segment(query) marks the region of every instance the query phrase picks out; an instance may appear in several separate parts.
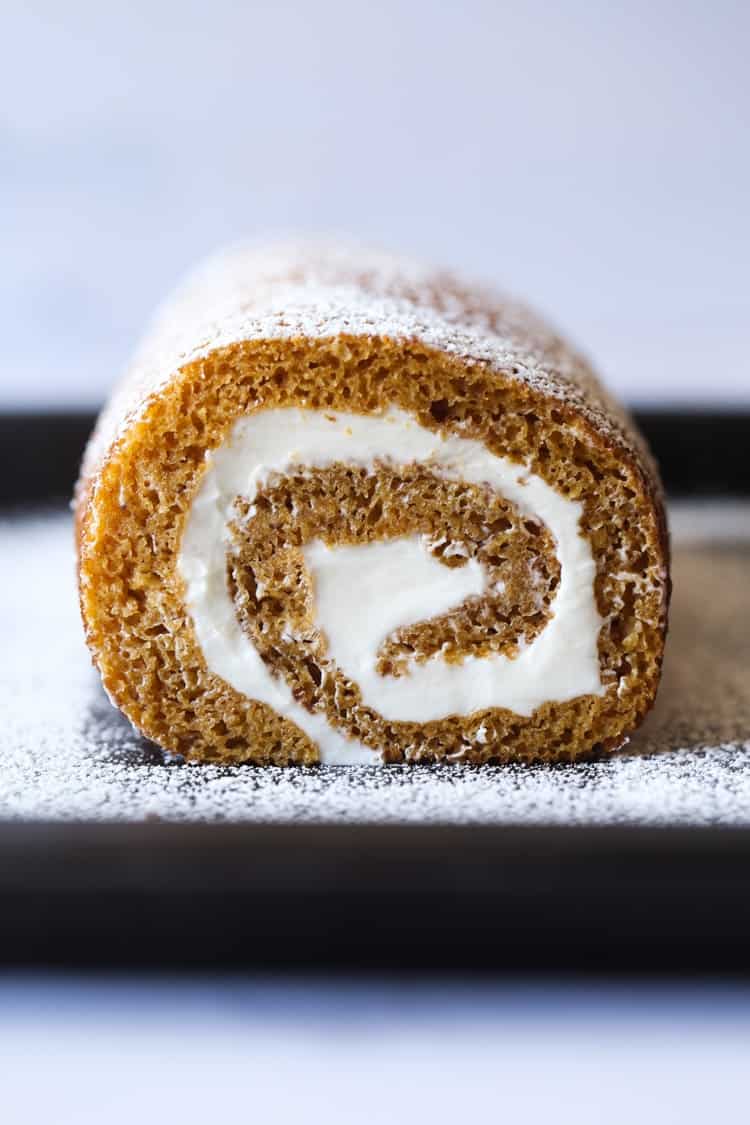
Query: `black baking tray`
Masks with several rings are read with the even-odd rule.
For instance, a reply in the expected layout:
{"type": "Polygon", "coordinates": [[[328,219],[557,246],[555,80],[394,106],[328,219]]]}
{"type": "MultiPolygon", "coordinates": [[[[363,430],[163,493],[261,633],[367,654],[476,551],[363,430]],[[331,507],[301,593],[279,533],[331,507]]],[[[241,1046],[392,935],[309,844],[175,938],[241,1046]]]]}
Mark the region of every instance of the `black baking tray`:
{"type": "MultiPolygon", "coordinates": [[[[698,970],[747,972],[750,968],[750,828],[690,828],[300,824],[214,824],[145,822],[139,824],[0,822],[0,963],[34,965],[353,967],[559,971],[698,970]]],[[[659,460],[671,495],[750,497],[750,412],[637,411],[639,422],[659,460]]],[[[94,416],[87,413],[0,414],[0,506],[50,508],[67,499],[94,416]]]]}
{"type": "MultiPolygon", "coordinates": [[[[658,458],[665,487],[671,495],[750,496],[750,458],[747,451],[750,438],[750,411],[690,410],[636,410],[634,417],[658,458]]],[[[0,413],[0,505],[42,504],[69,499],[85,443],[97,418],[94,412],[17,412],[0,413]],[[35,458],[28,457],[29,448],[35,448],[35,458]]]]}

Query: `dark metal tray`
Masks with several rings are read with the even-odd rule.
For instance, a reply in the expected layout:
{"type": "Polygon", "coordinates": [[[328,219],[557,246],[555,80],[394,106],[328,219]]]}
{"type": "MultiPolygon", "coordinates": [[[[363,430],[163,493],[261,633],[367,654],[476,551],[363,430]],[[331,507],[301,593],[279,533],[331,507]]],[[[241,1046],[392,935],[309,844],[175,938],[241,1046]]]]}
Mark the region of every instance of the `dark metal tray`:
{"type": "MultiPolygon", "coordinates": [[[[4,639],[0,657],[0,961],[18,963],[262,965],[574,969],[749,969],[750,963],[750,755],[743,700],[717,724],[709,713],[703,745],[686,745],[672,715],[673,741],[659,724],[633,755],[607,763],[550,769],[330,771],[235,770],[170,766],[110,708],[87,664],[75,621],[71,538],[59,501],[68,497],[91,415],[0,415],[0,624],[4,639]]],[[[729,541],[748,520],[750,415],[654,412],[639,416],[660,460],[671,495],[703,499],[699,519],[731,528],[729,541]]],[[[750,569],[749,548],[730,544],[716,565],[750,569]]],[[[741,668],[729,691],[742,692],[741,668]]],[[[678,643],[690,641],[689,620],[678,643]]]]}

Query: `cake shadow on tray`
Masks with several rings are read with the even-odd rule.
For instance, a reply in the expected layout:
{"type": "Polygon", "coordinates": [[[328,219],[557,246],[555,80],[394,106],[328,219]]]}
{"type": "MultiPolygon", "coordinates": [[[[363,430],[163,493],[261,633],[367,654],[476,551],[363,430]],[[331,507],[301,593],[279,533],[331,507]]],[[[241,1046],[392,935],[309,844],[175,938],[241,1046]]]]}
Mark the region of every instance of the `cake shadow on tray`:
{"type": "Polygon", "coordinates": [[[166,753],[135,730],[126,717],[111,704],[98,679],[92,671],[91,682],[91,697],[82,719],[81,734],[89,747],[99,760],[109,760],[114,763],[137,767],[170,766],[182,764],[182,759],[166,753]]]}
{"type": "MultiPolygon", "coordinates": [[[[674,553],[674,591],[662,683],[654,709],[628,745],[612,760],[683,750],[687,751],[750,743],[750,634],[746,626],[750,616],[750,594],[748,587],[749,550],[741,544],[680,545],[674,553]]],[[[134,767],[177,766],[185,764],[181,756],[166,753],[138,733],[124,716],[112,706],[95,676],[91,676],[91,698],[83,723],[82,735],[98,758],[134,767]]],[[[584,771],[587,763],[542,766],[548,771],[584,771]]],[[[254,767],[213,765],[211,769],[229,773],[254,767]]],[[[349,767],[321,767],[345,772],[349,767]]],[[[379,770],[379,766],[360,767],[356,769],[379,770]]]]}
{"type": "Polygon", "coordinates": [[[747,544],[678,545],[673,558],[674,587],[662,682],[653,710],[623,753],[646,754],[750,742],[750,632],[747,625],[750,620],[750,551],[747,544]]]}

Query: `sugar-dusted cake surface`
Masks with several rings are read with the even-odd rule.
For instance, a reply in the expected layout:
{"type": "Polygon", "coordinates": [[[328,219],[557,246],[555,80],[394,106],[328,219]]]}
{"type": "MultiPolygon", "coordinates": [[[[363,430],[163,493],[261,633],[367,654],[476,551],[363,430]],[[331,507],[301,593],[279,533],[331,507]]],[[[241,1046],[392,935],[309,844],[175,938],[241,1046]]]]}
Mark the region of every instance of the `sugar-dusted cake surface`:
{"type": "MultiPolygon", "coordinates": [[[[77,495],[80,595],[88,642],[110,696],[145,734],[166,748],[197,760],[311,763],[330,752],[336,760],[435,761],[565,760],[601,753],[621,745],[653,703],[660,673],[669,589],[667,540],[660,487],[652,460],[624,411],[602,389],[584,359],[521,305],[409,262],[360,250],[313,244],[231,251],[198,270],[164,308],[100,421],[87,453],[77,495]],[[379,562],[420,546],[438,586],[444,568],[465,596],[425,619],[387,618],[393,626],[356,669],[348,655],[364,611],[351,604],[351,639],[319,619],[316,594],[354,550],[369,560],[378,544],[393,544],[379,562]],[[408,426],[397,458],[392,439],[329,454],[296,460],[293,440],[282,459],[256,461],[262,435],[292,411],[354,433],[360,419],[408,426]],[[562,525],[534,510],[533,495],[576,517],[578,562],[563,567],[562,525]],[[195,545],[201,511],[219,509],[224,513],[204,578],[195,545]],[[220,475],[245,428],[248,486],[223,488],[220,475]],[[221,629],[204,620],[209,583],[218,589],[215,605],[231,609],[223,651],[211,646],[221,629]],[[413,685],[437,683],[460,710],[446,714],[413,685]],[[546,665],[534,662],[555,634],[564,657],[546,665]],[[572,574],[589,559],[589,589],[572,574]],[[593,651],[597,682],[582,675],[593,651]],[[578,635],[571,601],[580,594],[578,635]],[[561,699],[578,682],[588,689],[561,699]]],[[[359,631],[370,636],[372,613],[359,631]]]]}

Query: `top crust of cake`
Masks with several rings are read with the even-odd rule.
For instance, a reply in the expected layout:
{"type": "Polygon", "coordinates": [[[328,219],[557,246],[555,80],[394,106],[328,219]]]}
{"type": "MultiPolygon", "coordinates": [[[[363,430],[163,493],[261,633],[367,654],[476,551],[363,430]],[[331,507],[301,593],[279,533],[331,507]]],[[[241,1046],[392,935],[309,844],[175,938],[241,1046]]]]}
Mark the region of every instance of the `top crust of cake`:
{"type": "Polygon", "coordinates": [[[523,303],[461,280],[452,273],[383,252],[322,241],[294,242],[263,246],[240,246],[220,252],[195,269],[155,315],[152,327],[99,420],[85,454],[81,480],[88,485],[119,438],[182,367],[240,340],[312,338],[365,335],[419,341],[471,364],[482,364],[558,399],[644,470],[651,497],[661,500],[661,488],[655,462],[628,414],[600,383],[586,360],[523,303]]]}

